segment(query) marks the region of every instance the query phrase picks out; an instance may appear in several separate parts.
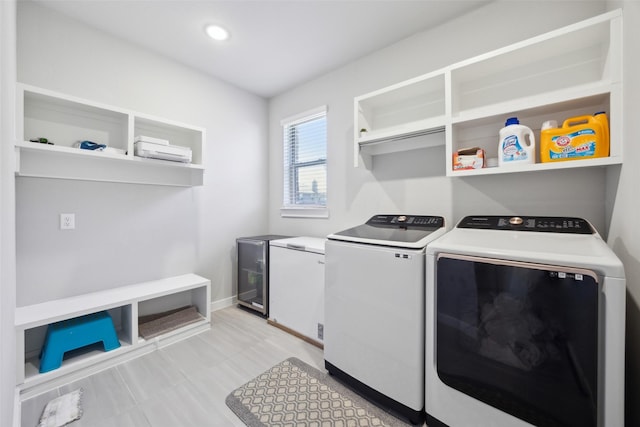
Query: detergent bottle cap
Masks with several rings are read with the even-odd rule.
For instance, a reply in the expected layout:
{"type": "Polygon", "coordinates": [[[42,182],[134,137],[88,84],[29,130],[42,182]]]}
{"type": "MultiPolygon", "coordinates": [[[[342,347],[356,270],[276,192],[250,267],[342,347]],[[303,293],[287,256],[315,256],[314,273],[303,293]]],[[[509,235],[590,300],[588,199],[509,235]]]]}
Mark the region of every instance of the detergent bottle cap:
{"type": "Polygon", "coordinates": [[[508,118],[504,126],[515,125],[519,124],[519,121],[517,117],[510,117],[512,118],[508,118]]]}
{"type": "Polygon", "coordinates": [[[545,121],[542,125],[541,130],[544,130],[558,127],[557,121],[555,120],[547,120],[549,121],[545,121]]]}
{"type": "Polygon", "coordinates": [[[596,116],[594,115],[606,114],[606,112],[604,111],[601,111],[597,112],[593,115],[596,116]]]}

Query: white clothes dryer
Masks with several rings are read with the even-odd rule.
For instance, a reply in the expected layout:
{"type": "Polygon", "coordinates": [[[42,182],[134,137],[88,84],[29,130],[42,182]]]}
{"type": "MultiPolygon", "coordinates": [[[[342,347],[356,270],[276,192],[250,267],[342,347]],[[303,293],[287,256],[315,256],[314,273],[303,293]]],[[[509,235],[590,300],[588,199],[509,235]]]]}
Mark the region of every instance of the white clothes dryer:
{"type": "Polygon", "coordinates": [[[445,233],[444,218],[431,216],[376,215],[364,224],[329,236],[325,246],[325,325],[324,350],[325,366],[330,373],[383,407],[417,424],[424,421],[424,320],[425,246],[445,233]]]}
{"type": "Polygon", "coordinates": [[[427,247],[425,406],[427,422],[430,427],[445,426],[458,427],[471,426],[511,427],[526,426],[624,426],[624,408],[625,275],[622,263],[588,222],[579,218],[541,217],[471,216],[461,220],[457,227],[427,247]]]}

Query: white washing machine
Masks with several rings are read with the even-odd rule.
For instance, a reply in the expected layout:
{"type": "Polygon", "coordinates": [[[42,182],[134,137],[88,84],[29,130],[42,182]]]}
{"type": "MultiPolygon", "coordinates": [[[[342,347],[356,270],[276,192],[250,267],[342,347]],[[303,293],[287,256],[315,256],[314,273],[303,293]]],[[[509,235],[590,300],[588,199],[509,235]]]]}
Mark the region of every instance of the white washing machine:
{"type": "Polygon", "coordinates": [[[414,423],[421,423],[424,419],[424,320],[425,246],[445,233],[443,217],[396,215],[376,215],[364,224],[329,236],[325,246],[325,325],[324,348],[325,367],[330,373],[380,405],[414,423]]]}
{"type": "Polygon", "coordinates": [[[427,248],[425,407],[427,422],[430,427],[445,426],[457,427],[470,426],[513,427],[524,426],[624,426],[624,389],[625,279],[623,265],[588,222],[580,218],[473,216],[462,219],[457,227],[427,248]]]}

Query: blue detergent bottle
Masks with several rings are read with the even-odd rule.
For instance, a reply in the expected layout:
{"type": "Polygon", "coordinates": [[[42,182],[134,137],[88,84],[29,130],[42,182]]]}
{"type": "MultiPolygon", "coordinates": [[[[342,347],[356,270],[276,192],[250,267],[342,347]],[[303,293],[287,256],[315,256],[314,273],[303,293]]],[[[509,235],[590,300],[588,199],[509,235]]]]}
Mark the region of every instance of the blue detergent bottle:
{"type": "Polygon", "coordinates": [[[517,117],[512,117],[507,119],[505,126],[499,132],[499,137],[498,158],[499,166],[519,164],[533,164],[536,162],[535,155],[535,136],[532,130],[528,126],[521,125],[517,117]]]}

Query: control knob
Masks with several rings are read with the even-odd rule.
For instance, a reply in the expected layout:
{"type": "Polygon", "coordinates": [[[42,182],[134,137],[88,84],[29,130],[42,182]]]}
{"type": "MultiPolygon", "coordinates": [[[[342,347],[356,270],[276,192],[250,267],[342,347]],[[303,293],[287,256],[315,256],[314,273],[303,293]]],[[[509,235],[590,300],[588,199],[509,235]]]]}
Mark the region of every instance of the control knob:
{"type": "Polygon", "coordinates": [[[522,225],[523,221],[524,220],[520,217],[512,217],[509,219],[509,223],[512,225],[522,225]]]}

